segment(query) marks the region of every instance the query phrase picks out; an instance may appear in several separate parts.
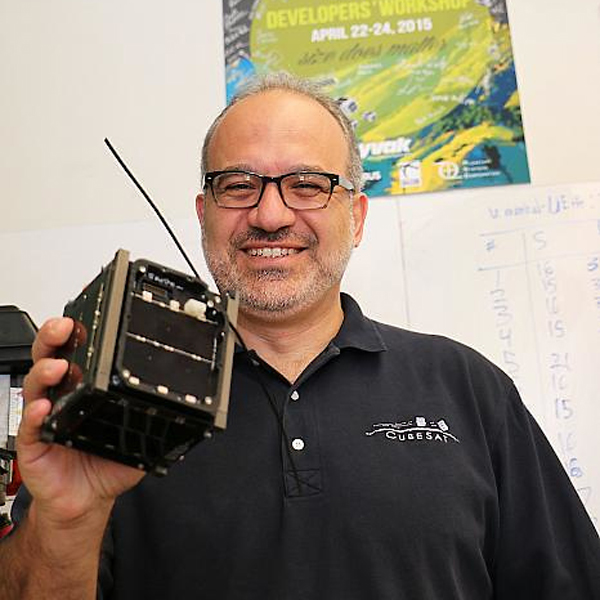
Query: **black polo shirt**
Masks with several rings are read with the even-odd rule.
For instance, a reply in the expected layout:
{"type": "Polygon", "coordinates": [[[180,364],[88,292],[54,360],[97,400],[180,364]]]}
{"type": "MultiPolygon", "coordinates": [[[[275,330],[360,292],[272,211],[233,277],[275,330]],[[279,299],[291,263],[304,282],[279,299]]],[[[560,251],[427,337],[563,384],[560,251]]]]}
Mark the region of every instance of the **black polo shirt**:
{"type": "Polygon", "coordinates": [[[448,339],[409,332],[366,319],[353,299],[343,295],[344,322],[338,334],[293,385],[253,354],[236,352],[228,430],[197,446],[163,479],[148,477],[117,501],[106,539],[100,578],[104,600],[162,599],[285,600],[390,600],[449,599],[555,600],[600,598],[600,553],[597,535],[557,458],[521,401],[510,379],[476,352],[448,339]]]}

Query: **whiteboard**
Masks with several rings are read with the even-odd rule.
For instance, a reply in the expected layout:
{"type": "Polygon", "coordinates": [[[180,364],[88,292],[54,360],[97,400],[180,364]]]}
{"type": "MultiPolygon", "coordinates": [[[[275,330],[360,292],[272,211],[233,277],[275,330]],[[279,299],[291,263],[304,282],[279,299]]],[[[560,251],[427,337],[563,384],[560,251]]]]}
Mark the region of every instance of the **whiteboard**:
{"type": "Polygon", "coordinates": [[[478,349],[512,377],[524,400],[546,433],[597,527],[600,514],[600,457],[597,439],[600,420],[600,202],[600,183],[548,187],[518,186],[403,199],[398,208],[403,244],[406,287],[407,322],[412,329],[445,334],[478,349]]]}

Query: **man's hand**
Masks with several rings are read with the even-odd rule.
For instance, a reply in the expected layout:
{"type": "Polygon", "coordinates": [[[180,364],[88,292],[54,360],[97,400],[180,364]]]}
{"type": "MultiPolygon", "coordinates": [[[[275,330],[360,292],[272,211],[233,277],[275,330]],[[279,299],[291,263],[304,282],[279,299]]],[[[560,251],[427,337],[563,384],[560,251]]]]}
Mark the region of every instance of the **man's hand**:
{"type": "Polygon", "coordinates": [[[47,398],[47,388],[60,382],[68,367],[67,361],[54,358],[57,348],[66,343],[73,329],[73,320],[62,318],[47,321],[39,331],[32,349],[34,364],[24,382],[25,407],[17,440],[17,454],[23,480],[33,498],[25,519],[19,524],[14,533],[0,543],[0,598],[8,600],[92,600],[96,598],[97,574],[103,536],[116,497],[138,483],[144,474],[136,469],[61,446],[40,441],[39,434],[44,418],[51,412],[52,404],[47,398]]]}
{"type": "Polygon", "coordinates": [[[39,433],[42,422],[51,410],[51,403],[47,398],[47,388],[60,382],[69,367],[66,360],[53,358],[58,347],[66,343],[73,329],[73,321],[67,318],[48,320],[40,329],[32,347],[33,367],[25,379],[23,394],[26,403],[17,442],[17,451],[21,473],[25,484],[33,497],[38,518],[43,517],[50,519],[57,526],[71,524],[104,505],[111,504],[117,496],[138,483],[144,474],[136,469],[59,445],[40,442],[39,433]]]}

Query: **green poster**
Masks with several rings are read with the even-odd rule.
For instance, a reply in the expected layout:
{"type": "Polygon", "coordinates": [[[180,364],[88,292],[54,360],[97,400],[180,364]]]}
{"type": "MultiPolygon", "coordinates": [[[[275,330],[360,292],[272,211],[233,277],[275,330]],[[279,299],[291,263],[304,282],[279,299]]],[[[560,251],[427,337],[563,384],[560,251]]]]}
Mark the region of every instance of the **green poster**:
{"type": "Polygon", "coordinates": [[[365,190],[374,196],[529,182],[529,171],[505,0],[370,0],[327,2],[315,0],[223,0],[226,72],[228,101],[251,75],[283,70],[319,81],[327,92],[338,100],[355,127],[365,170],[365,190]]]}

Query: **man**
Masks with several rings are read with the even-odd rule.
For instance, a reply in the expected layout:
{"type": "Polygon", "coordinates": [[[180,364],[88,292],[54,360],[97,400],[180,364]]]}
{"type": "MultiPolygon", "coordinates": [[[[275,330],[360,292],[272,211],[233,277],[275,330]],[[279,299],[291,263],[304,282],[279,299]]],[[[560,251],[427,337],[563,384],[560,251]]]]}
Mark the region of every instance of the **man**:
{"type": "Polygon", "coordinates": [[[1,598],[95,598],[98,571],[100,597],[107,599],[380,599],[559,600],[600,598],[600,555],[597,534],[556,458],[506,376],[473,351],[449,340],[407,332],[365,319],[352,299],[340,293],[340,281],[352,250],[361,241],[367,202],[360,190],[360,162],[350,126],[337,107],[305,83],[280,75],[265,80],[223,112],[209,132],[203,153],[204,191],[196,198],[205,255],[220,291],[236,290],[240,297],[239,331],[252,352],[236,352],[227,431],[193,449],[163,480],[143,476],[133,469],[38,441],[38,428],[50,408],[45,389],[61,379],[68,365],[51,357],[73,327],[67,319],[44,324],[33,348],[35,364],[24,386],[27,403],[17,446],[24,480],[33,499],[11,538],[0,546],[1,598]]]}

